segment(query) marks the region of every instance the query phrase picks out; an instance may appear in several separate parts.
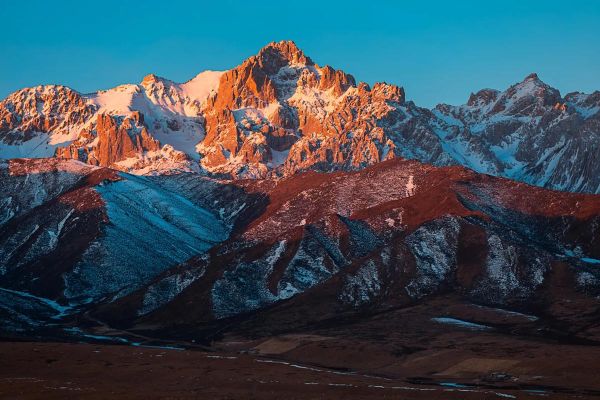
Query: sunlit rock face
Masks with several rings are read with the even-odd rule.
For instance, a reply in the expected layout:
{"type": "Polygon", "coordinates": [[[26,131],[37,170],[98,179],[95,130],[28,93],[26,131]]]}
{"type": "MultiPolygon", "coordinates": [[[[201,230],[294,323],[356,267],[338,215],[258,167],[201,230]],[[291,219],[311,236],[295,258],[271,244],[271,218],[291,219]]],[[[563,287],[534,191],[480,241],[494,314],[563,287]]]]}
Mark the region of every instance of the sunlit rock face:
{"type": "Polygon", "coordinates": [[[442,150],[434,135],[419,122],[421,111],[411,103],[406,103],[403,88],[378,82],[372,89],[366,83],[357,84],[352,76],[329,66],[319,67],[291,42],[270,43],[257,54],[222,76],[218,91],[210,98],[205,107],[207,137],[199,148],[203,157],[201,162],[204,168],[213,171],[226,172],[236,176],[261,177],[273,172],[279,175],[289,175],[301,170],[315,169],[327,171],[338,169],[356,169],[400,155],[410,156],[415,153],[441,156],[442,150]],[[398,144],[403,145],[403,131],[421,129],[420,136],[430,136],[425,148],[398,150],[398,144]]]}
{"type": "Polygon", "coordinates": [[[505,90],[484,89],[472,94],[463,106],[440,104],[430,111],[407,100],[402,87],[384,83],[369,84],[358,82],[346,72],[317,64],[290,40],[269,44],[234,68],[225,72],[204,71],[186,83],[177,83],[149,73],[139,84],[129,84],[84,95],[63,86],[40,86],[15,92],[0,103],[0,158],[49,157],[73,158],[93,165],[100,165],[138,174],[170,174],[180,172],[200,172],[236,178],[263,178],[271,176],[288,176],[304,170],[355,170],[396,157],[408,158],[435,165],[462,165],[479,172],[506,177],[539,186],[568,191],[600,193],[600,166],[595,157],[600,145],[600,94],[571,93],[564,96],[532,74],[505,90]]]}

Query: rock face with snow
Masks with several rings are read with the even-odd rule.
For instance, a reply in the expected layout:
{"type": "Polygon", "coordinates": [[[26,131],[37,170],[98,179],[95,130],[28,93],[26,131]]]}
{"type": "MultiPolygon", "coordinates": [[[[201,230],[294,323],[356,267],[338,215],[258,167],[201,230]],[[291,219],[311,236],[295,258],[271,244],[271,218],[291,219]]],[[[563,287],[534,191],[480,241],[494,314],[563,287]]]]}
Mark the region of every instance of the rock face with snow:
{"type": "MultiPolygon", "coordinates": [[[[153,139],[143,125],[143,120],[139,112],[134,112],[131,116],[122,118],[114,117],[104,114],[99,114],[96,121],[96,140],[87,146],[82,141],[72,144],[67,147],[57,149],[56,153],[59,158],[70,158],[87,162],[93,165],[110,166],[120,161],[135,157],[146,152],[159,150],[160,146],[157,140],[153,139]]],[[[83,132],[79,135],[84,140],[93,137],[87,132],[83,132]]]]}
{"type": "MultiPolygon", "coordinates": [[[[240,317],[272,322],[284,330],[339,315],[350,315],[404,306],[449,293],[479,304],[528,310],[533,305],[550,308],[564,284],[582,296],[596,296],[600,291],[600,278],[596,266],[600,261],[600,203],[596,195],[574,194],[551,191],[475,173],[461,167],[436,167],[396,158],[356,172],[302,173],[278,181],[239,180],[230,183],[244,190],[237,196],[244,199],[233,235],[207,252],[163,273],[148,285],[94,311],[101,318],[126,326],[153,326],[170,332],[235,325],[240,317]]],[[[193,175],[187,175],[185,186],[192,186],[193,175]]],[[[172,177],[159,179],[164,186],[172,177]]]]}
{"type": "Polygon", "coordinates": [[[352,76],[329,66],[322,67],[316,64],[291,42],[270,43],[256,55],[222,76],[218,91],[211,96],[205,107],[207,137],[199,148],[202,155],[202,165],[207,171],[228,173],[235,176],[263,177],[274,171],[279,175],[287,175],[310,169],[327,171],[339,169],[358,169],[397,156],[444,164],[451,164],[453,159],[445,153],[437,136],[429,125],[430,113],[405,100],[404,90],[400,87],[378,82],[372,88],[365,83],[357,83],[352,76]]]}
{"type": "Polygon", "coordinates": [[[195,148],[204,136],[204,120],[200,112],[201,105],[218,84],[219,72],[206,71],[186,83],[178,84],[149,74],[139,85],[124,85],[105,91],[84,95],[62,86],[41,86],[16,92],[0,103],[0,157],[9,159],[23,157],[35,158],[56,156],[60,158],[72,158],[93,165],[105,166],[140,174],[157,173],[171,173],[179,171],[198,171],[197,161],[199,156],[195,148]]]}
{"type": "Polygon", "coordinates": [[[321,67],[316,64],[291,42],[271,43],[239,66],[223,75],[218,90],[208,101],[205,108],[207,136],[200,148],[203,166],[208,170],[247,176],[265,176],[269,170],[278,168],[286,174],[315,167],[327,169],[365,166],[392,156],[394,144],[385,136],[385,128],[377,125],[391,126],[407,119],[406,115],[398,109],[404,105],[403,89],[392,85],[378,84],[372,89],[365,84],[357,85],[352,76],[328,66],[321,67]]]}
{"type": "Polygon", "coordinates": [[[439,105],[432,111],[436,117],[432,123],[451,155],[461,164],[480,172],[503,176],[532,184],[561,190],[600,193],[600,165],[594,156],[600,148],[600,91],[589,95],[578,93],[567,94],[563,99],[557,90],[542,82],[536,74],[531,74],[522,81],[503,92],[487,89],[471,95],[467,104],[460,106],[439,105]]]}
{"type": "Polygon", "coordinates": [[[108,296],[121,296],[145,284],[163,271],[205,251],[228,236],[229,229],[219,217],[183,196],[159,187],[148,178],[124,174],[109,169],[91,166],[74,160],[41,159],[37,160],[13,160],[0,164],[0,199],[0,286],[56,299],[66,299],[71,303],[84,303],[108,296]]]}
{"type": "Polygon", "coordinates": [[[564,97],[533,74],[504,91],[485,89],[473,94],[464,106],[439,105],[430,111],[406,100],[402,87],[383,83],[358,83],[351,75],[331,67],[317,65],[291,41],[269,44],[235,68],[224,72],[203,72],[188,82],[180,84],[150,74],[139,84],[130,84],[86,95],[61,86],[41,86],[16,92],[0,103],[0,158],[57,156],[140,174],[157,174],[184,171],[198,171],[244,178],[262,178],[272,175],[284,176],[307,170],[354,170],[395,157],[414,159],[435,165],[463,165],[480,172],[506,177],[540,186],[561,190],[600,193],[600,164],[596,159],[600,141],[600,92],[591,94],[571,93],[564,97]]]}
{"type": "Polygon", "coordinates": [[[94,115],[96,109],[94,105],[88,104],[82,95],[64,86],[54,86],[50,85],[20,90],[10,95],[0,103],[0,133],[1,147],[0,157],[5,158],[32,157],[50,157],[54,155],[54,150],[68,143],[78,137],[79,132],[94,115]]]}
{"type": "Polygon", "coordinates": [[[66,87],[50,85],[21,90],[12,94],[3,101],[0,110],[0,130],[3,134],[3,140],[11,145],[19,141],[28,141],[31,137],[12,137],[8,134],[20,132],[27,134],[31,134],[39,132],[53,133],[59,135],[67,135],[71,134],[71,128],[83,125],[93,114],[95,107],[87,103],[80,94],[66,87]]]}

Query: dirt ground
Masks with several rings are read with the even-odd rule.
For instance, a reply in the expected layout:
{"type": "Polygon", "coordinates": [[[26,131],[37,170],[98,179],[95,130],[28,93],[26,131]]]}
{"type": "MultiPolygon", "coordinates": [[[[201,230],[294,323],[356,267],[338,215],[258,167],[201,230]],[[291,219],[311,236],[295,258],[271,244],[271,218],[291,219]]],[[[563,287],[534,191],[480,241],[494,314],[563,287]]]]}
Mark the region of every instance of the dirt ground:
{"type": "MultiPolygon", "coordinates": [[[[111,345],[20,342],[0,342],[0,398],[5,399],[159,399],[374,399],[540,399],[600,398],[600,393],[589,392],[556,393],[548,389],[525,388],[508,383],[469,385],[465,380],[449,381],[447,374],[469,374],[501,368],[514,368],[514,361],[489,359],[465,360],[454,365],[436,378],[418,380],[404,377],[390,378],[353,371],[347,371],[260,355],[227,353],[111,345]]],[[[312,337],[295,338],[311,345],[335,342],[312,337]]],[[[432,355],[411,362],[425,364],[433,362],[439,357],[432,355]]],[[[451,355],[438,355],[442,362],[451,355]]],[[[286,343],[293,339],[285,338],[286,343]]]]}

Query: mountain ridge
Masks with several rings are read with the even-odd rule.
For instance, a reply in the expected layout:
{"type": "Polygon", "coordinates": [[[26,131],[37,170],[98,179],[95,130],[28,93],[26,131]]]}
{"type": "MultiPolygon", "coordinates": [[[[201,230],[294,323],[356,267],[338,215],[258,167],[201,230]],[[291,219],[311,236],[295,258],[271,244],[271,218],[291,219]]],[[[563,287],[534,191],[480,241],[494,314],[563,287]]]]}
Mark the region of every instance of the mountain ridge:
{"type": "MultiPolygon", "coordinates": [[[[596,308],[600,279],[596,266],[600,261],[600,210],[597,195],[557,192],[475,172],[460,166],[435,167],[417,161],[394,158],[357,171],[305,172],[278,179],[225,181],[191,173],[151,176],[136,176],[74,160],[47,159],[11,160],[0,164],[2,202],[0,209],[0,283],[6,292],[0,292],[0,312],[13,305],[15,293],[53,303],[50,308],[38,306],[6,318],[5,335],[39,334],[49,313],[60,311],[61,324],[48,326],[53,335],[72,339],[80,334],[67,329],[88,315],[122,329],[140,329],[151,337],[193,337],[206,341],[224,329],[238,330],[247,325],[247,335],[303,329],[340,313],[349,317],[425,303],[450,293],[456,299],[488,307],[500,307],[543,318],[542,326],[553,326],[567,336],[563,323],[570,321],[578,327],[574,337],[600,340],[591,324],[594,312],[583,315],[560,311],[584,300],[588,311],[596,308]]],[[[539,335],[539,324],[524,326],[533,335],[539,335]]]]}
{"type": "Polygon", "coordinates": [[[16,91],[0,103],[0,158],[57,156],[142,174],[200,172],[221,176],[259,178],[287,175],[310,169],[325,171],[358,169],[394,157],[410,158],[435,165],[463,165],[480,172],[506,177],[540,186],[561,190],[600,193],[600,166],[592,156],[600,145],[600,91],[589,94],[570,93],[562,97],[558,91],[542,82],[535,72],[504,91],[484,89],[472,94],[463,106],[440,104],[432,109],[422,108],[407,100],[402,87],[385,83],[357,83],[352,75],[328,66],[319,66],[291,41],[271,42],[236,67],[227,71],[204,71],[184,83],[177,83],[150,73],[138,84],[128,84],[89,94],[82,94],[66,87],[48,85],[16,91]],[[107,113],[115,122],[110,136],[119,150],[113,157],[100,156],[103,138],[97,117],[107,113]],[[133,143],[155,140],[154,146],[129,145],[125,136],[117,134],[120,118],[135,120],[138,127],[126,130],[133,143]]]}

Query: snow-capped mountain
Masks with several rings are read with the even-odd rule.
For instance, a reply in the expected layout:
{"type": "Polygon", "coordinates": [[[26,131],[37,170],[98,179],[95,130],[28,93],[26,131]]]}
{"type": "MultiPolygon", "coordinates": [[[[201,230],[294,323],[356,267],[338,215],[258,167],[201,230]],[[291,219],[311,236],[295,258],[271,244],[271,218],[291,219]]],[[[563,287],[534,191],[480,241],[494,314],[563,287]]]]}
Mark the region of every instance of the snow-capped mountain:
{"type": "Polygon", "coordinates": [[[205,71],[186,83],[179,84],[151,75],[146,76],[139,85],[122,85],[112,89],[85,95],[63,86],[50,85],[21,90],[12,94],[0,103],[0,158],[35,157],[54,157],[77,159],[92,165],[107,166],[143,174],[155,172],[198,171],[197,161],[199,157],[196,147],[204,137],[204,120],[199,110],[207,97],[218,85],[221,72],[205,71]]]}
{"type": "Polygon", "coordinates": [[[514,85],[503,92],[487,89],[471,95],[467,104],[460,106],[439,105],[433,111],[436,118],[431,122],[449,154],[461,164],[480,172],[503,176],[537,185],[561,190],[600,193],[600,165],[595,155],[600,149],[600,91],[589,95],[578,93],[570,93],[563,98],[557,90],[542,82],[536,74],[530,74],[524,81],[514,85]]]}
{"type": "Polygon", "coordinates": [[[440,105],[429,111],[406,100],[403,88],[385,83],[370,85],[358,82],[345,72],[316,64],[291,41],[269,44],[235,68],[224,72],[206,71],[182,85],[150,74],[139,84],[124,85],[90,94],[82,94],[62,86],[40,86],[15,92],[0,103],[0,158],[53,156],[76,159],[92,165],[106,166],[138,174],[172,173],[179,171],[201,171],[237,177],[265,177],[272,174],[289,175],[304,170],[358,169],[394,157],[409,158],[436,165],[463,165],[478,171],[555,189],[596,193],[600,192],[600,166],[595,157],[600,145],[600,94],[571,93],[562,98],[558,91],[545,84],[534,74],[503,92],[487,89],[472,95],[463,106],[440,105]]]}

